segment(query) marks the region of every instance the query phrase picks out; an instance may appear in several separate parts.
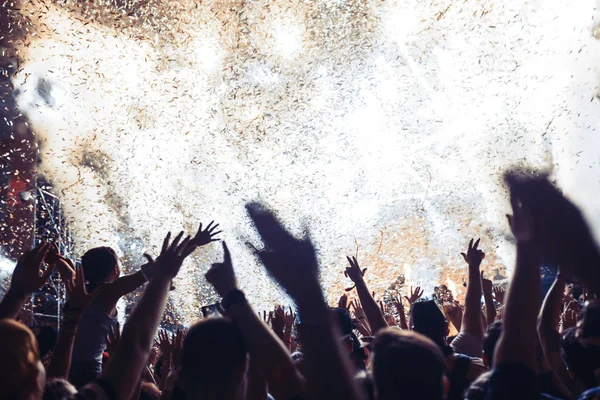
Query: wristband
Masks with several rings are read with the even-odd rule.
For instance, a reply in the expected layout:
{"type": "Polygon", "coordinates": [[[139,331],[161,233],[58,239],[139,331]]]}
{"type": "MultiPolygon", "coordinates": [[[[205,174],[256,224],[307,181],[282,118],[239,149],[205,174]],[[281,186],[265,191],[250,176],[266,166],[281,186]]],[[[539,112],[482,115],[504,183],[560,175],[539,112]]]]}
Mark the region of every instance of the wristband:
{"type": "Polygon", "coordinates": [[[237,289],[234,289],[225,297],[221,303],[225,311],[229,312],[232,307],[236,305],[246,304],[247,302],[245,295],[243,292],[237,289]]]}

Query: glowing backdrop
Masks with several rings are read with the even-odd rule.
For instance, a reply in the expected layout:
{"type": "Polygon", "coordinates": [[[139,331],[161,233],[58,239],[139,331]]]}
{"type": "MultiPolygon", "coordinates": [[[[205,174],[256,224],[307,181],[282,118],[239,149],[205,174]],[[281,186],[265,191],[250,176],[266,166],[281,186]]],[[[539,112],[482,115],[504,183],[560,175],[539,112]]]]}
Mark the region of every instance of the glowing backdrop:
{"type": "MultiPolygon", "coordinates": [[[[553,170],[560,184],[582,204],[589,216],[599,217],[597,163],[600,155],[598,93],[600,51],[596,0],[547,1],[497,0],[467,1],[356,1],[352,0],[282,1],[138,1],[55,2],[34,0],[23,3],[15,29],[23,35],[15,44],[22,64],[13,79],[19,106],[41,141],[41,172],[54,184],[73,228],[79,251],[104,243],[119,248],[128,263],[136,266],[143,251],[155,252],[166,230],[184,227],[191,232],[198,221],[219,220],[232,250],[240,280],[256,305],[265,305],[281,297],[251,255],[245,242],[258,243],[243,210],[244,202],[260,199],[273,207],[294,230],[308,226],[319,249],[325,286],[331,295],[340,295],[344,284],[345,255],[358,253],[372,288],[381,294],[400,274],[429,291],[440,282],[460,291],[465,274],[459,254],[471,236],[481,237],[488,256],[483,268],[498,280],[512,263],[511,244],[507,242],[505,193],[499,178],[504,167],[522,163],[553,170]]],[[[219,245],[199,253],[178,279],[172,303],[188,322],[198,313],[198,305],[214,299],[202,276],[210,261],[221,259],[219,245]]]]}

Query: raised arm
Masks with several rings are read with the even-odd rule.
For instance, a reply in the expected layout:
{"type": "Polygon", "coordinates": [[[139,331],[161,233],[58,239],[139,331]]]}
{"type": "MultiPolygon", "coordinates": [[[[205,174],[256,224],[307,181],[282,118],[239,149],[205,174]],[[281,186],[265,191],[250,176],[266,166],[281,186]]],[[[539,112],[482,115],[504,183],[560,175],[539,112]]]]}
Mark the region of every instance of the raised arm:
{"type": "Polygon", "coordinates": [[[493,297],[493,285],[492,281],[483,277],[483,270],[481,276],[482,287],[485,305],[486,321],[488,325],[492,324],[495,320],[497,313],[493,297]]]}
{"type": "Polygon", "coordinates": [[[465,298],[465,302],[463,318],[461,326],[461,332],[469,333],[479,340],[483,340],[483,330],[481,318],[481,306],[482,286],[480,272],[479,268],[485,255],[478,247],[480,240],[478,239],[474,244],[472,238],[466,253],[461,253],[468,265],[468,283],[465,298]]]}
{"type": "Polygon", "coordinates": [[[84,269],[80,268],[76,270],[75,282],[65,281],[68,295],[68,301],[64,311],[63,318],[57,342],[49,365],[47,369],[47,376],[68,379],[71,365],[72,352],[79,322],[83,312],[91,300],[92,296],[87,293],[85,287],[84,269]]]}
{"type": "Polygon", "coordinates": [[[388,327],[384,314],[370,292],[363,278],[364,273],[361,269],[355,257],[347,257],[350,266],[346,268],[345,273],[355,284],[358,295],[365,314],[371,328],[372,333],[375,334],[379,330],[388,327]]]}
{"type": "Polygon", "coordinates": [[[8,318],[15,320],[29,296],[44,285],[53,270],[49,269],[42,273],[40,269],[49,248],[49,243],[42,243],[35,248],[27,252],[22,256],[19,259],[12,275],[11,284],[9,289],[0,303],[0,319],[8,318]]]}
{"type": "Polygon", "coordinates": [[[270,211],[266,210],[259,204],[247,204],[247,210],[265,246],[265,250],[258,252],[258,256],[273,278],[277,280],[297,304],[300,318],[299,330],[306,368],[306,378],[307,398],[318,400],[342,399],[349,400],[358,400],[363,398],[352,380],[349,356],[343,354],[335,325],[331,322],[329,312],[318,278],[318,266],[314,248],[309,238],[297,239],[290,235],[270,211]]]}
{"type": "Polygon", "coordinates": [[[532,371],[536,371],[536,343],[538,339],[536,325],[538,312],[540,307],[538,300],[541,296],[541,283],[539,270],[541,253],[535,237],[534,224],[529,211],[524,209],[518,198],[513,194],[511,199],[513,206],[513,217],[509,217],[510,225],[517,243],[517,255],[516,264],[513,276],[509,284],[505,300],[505,307],[502,333],[497,343],[494,355],[494,366],[504,363],[517,362],[527,367],[532,371]]]}
{"type": "Polygon", "coordinates": [[[561,356],[560,335],[558,329],[562,300],[564,295],[565,279],[563,275],[559,272],[544,300],[538,320],[537,330],[541,346],[547,361],[556,375],[568,389],[573,397],[579,395],[580,391],[574,383],[567,370],[561,356]]]}
{"type": "Polygon", "coordinates": [[[167,296],[171,286],[171,281],[177,274],[189,250],[188,245],[190,241],[189,236],[180,243],[183,232],[181,232],[170,245],[170,234],[165,238],[160,256],[154,262],[148,255],[149,263],[158,265],[143,294],[124,327],[119,345],[115,354],[109,358],[109,362],[101,374],[100,379],[109,385],[114,391],[117,399],[130,399],[136,389],[136,384],[140,378],[145,367],[156,330],[165,308],[167,296]]]}
{"type": "Polygon", "coordinates": [[[212,284],[219,295],[224,299],[222,304],[227,313],[239,326],[246,340],[252,361],[263,373],[269,384],[269,389],[275,398],[283,399],[296,397],[302,394],[304,390],[302,378],[293,364],[289,351],[284,344],[266,324],[259,318],[245,298],[244,294],[239,290],[229,250],[223,241],[224,259],[223,263],[214,263],[206,275],[207,280],[212,284]]]}
{"type": "MultiPolygon", "coordinates": [[[[156,268],[157,264],[151,263],[147,263],[141,266],[140,270],[135,273],[121,277],[109,284],[100,292],[95,300],[104,308],[110,311],[118,301],[122,297],[132,292],[152,278],[156,268]]],[[[213,220],[204,230],[201,223],[196,235],[189,241],[187,251],[189,255],[197,248],[218,240],[216,237],[222,231],[217,231],[219,224],[215,224],[213,220]]]]}

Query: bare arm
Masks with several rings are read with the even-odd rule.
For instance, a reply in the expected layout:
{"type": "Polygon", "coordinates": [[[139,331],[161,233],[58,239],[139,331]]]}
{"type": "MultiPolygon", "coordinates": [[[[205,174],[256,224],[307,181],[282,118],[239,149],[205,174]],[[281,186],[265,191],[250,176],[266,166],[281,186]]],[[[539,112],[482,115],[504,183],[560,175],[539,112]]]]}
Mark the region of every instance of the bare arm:
{"type": "Polygon", "coordinates": [[[170,233],[165,239],[162,252],[156,262],[159,266],[155,275],[148,284],[143,294],[124,327],[120,343],[115,354],[110,357],[108,364],[102,373],[100,378],[107,382],[113,389],[119,399],[129,399],[134,393],[136,389],[136,384],[141,376],[146,364],[155,333],[157,327],[163,314],[172,280],[176,275],[185,257],[186,246],[189,242],[189,237],[179,244],[183,231],[178,236],[171,245],[169,245],[170,233]]]}
{"type": "Polygon", "coordinates": [[[303,393],[303,380],[296,370],[288,350],[284,344],[266,324],[259,318],[247,301],[237,302],[229,305],[229,295],[235,292],[240,295],[229,251],[224,241],[223,243],[224,255],[224,262],[213,265],[206,275],[207,279],[224,299],[223,304],[228,314],[239,325],[248,345],[252,363],[262,371],[269,384],[269,389],[275,398],[293,398],[303,393]]]}
{"type": "Polygon", "coordinates": [[[120,298],[133,291],[148,281],[141,270],[129,275],[123,276],[111,283],[104,286],[94,300],[95,304],[98,304],[104,311],[109,312],[115,307],[120,298]]]}
{"type": "Polygon", "coordinates": [[[523,209],[514,193],[511,197],[514,216],[509,218],[510,225],[517,242],[517,256],[515,270],[506,294],[503,328],[494,353],[494,367],[504,362],[517,362],[526,366],[532,371],[536,371],[537,364],[536,357],[536,342],[538,338],[536,324],[539,307],[539,302],[535,300],[541,298],[541,281],[539,269],[541,256],[538,244],[535,237],[534,222],[528,210],[523,209]]]}
{"type": "Polygon", "coordinates": [[[85,281],[83,269],[79,268],[76,272],[75,281],[65,281],[68,294],[68,308],[65,312],[58,338],[47,372],[47,377],[57,377],[67,379],[70,371],[73,347],[79,322],[83,312],[91,300],[91,295],[87,294],[85,287],[85,281]]]}
{"type": "Polygon", "coordinates": [[[481,274],[481,278],[483,293],[485,305],[486,326],[492,324],[495,320],[497,313],[493,297],[493,286],[492,281],[483,277],[483,271],[481,274]]]}
{"type": "Polygon", "coordinates": [[[537,330],[541,346],[547,361],[550,367],[554,372],[556,376],[568,390],[573,397],[577,397],[581,392],[574,383],[567,370],[561,356],[560,337],[558,329],[558,325],[560,317],[560,308],[564,292],[565,280],[564,276],[558,273],[556,278],[546,296],[543,303],[538,320],[537,330]]]}
{"type": "Polygon", "coordinates": [[[376,334],[378,330],[388,327],[384,314],[370,292],[363,278],[363,274],[355,257],[347,257],[350,266],[345,271],[347,276],[355,283],[358,296],[363,309],[371,328],[372,334],[376,334]]]}
{"type": "Polygon", "coordinates": [[[483,339],[483,329],[481,321],[481,306],[482,286],[479,267],[485,255],[482,251],[477,248],[479,244],[479,240],[474,243],[471,239],[467,253],[461,253],[468,264],[468,283],[465,298],[465,302],[463,318],[461,326],[461,332],[466,332],[481,340],[483,339]]]}
{"type": "Polygon", "coordinates": [[[328,310],[318,278],[318,265],[313,244],[309,238],[297,239],[288,233],[270,211],[266,210],[260,205],[256,203],[245,206],[267,250],[257,253],[260,259],[273,278],[277,280],[296,302],[301,320],[299,330],[305,358],[307,398],[318,400],[340,399],[357,400],[364,398],[352,380],[350,360],[342,351],[335,325],[330,320],[328,310]]]}

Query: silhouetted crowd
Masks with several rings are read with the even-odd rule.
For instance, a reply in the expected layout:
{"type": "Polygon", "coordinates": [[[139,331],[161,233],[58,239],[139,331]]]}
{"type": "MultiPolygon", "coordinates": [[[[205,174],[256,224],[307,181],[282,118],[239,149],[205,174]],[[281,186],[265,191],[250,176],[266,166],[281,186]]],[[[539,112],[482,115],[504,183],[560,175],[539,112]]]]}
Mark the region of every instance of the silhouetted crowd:
{"type": "Polygon", "coordinates": [[[445,285],[430,293],[411,287],[401,296],[377,299],[364,281],[365,270],[355,257],[347,257],[346,276],[354,283],[334,306],[327,303],[319,279],[319,266],[311,238],[292,236],[267,207],[253,202],[245,207],[265,247],[254,252],[271,276],[291,297],[294,307],[278,307],[269,312],[254,310],[239,287],[232,258],[225,242],[219,240],[219,224],[200,225],[194,236],[166,234],[159,257],[146,256],[147,262],[136,272],[122,277],[118,255],[109,247],[93,248],[82,255],[80,268],[61,255],[54,244],[43,242],[19,258],[8,289],[0,304],[0,399],[33,400],[136,400],[140,399],[201,400],[293,400],[320,399],[324,400],[591,399],[600,398],[600,301],[600,251],[582,213],[545,176],[527,171],[512,171],[505,174],[513,212],[507,215],[516,248],[516,261],[507,288],[492,283],[479,269],[485,256],[478,240],[471,240],[462,256],[469,272],[463,305],[445,285]],[[202,246],[221,241],[224,261],[212,265],[205,276],[222,300],[212,310],[204,309],[196,322],[187,329],[159,330],[172,284],[186,258],[202,246]],[[56,338],[51,328],[37,329],[37,338],[21,315],[32,294],[43,287],[52,274],[59,274],[68,294],[56,338]],[[117,301],[144,285],[143,292],[121,330],[117,316],[117,301]],[[558,272],[549,290],[542,291],[540,267],[555,266],[558,272]]]}

